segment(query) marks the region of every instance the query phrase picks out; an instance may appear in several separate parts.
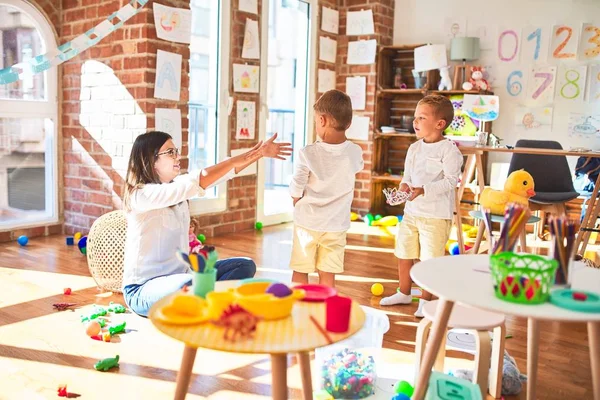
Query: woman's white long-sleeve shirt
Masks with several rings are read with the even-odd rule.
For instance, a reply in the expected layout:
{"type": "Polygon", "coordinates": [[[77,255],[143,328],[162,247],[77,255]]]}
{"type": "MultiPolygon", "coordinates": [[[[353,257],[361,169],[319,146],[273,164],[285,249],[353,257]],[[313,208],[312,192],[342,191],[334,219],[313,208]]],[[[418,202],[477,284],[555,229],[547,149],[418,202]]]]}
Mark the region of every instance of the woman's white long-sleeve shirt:
{"type": "MultiPolygon", "coordinates": [[[[173,182],[160,184],[147,184],[133,192],[131,196],[131,210],[127,214],[127,231],[124,268],[123,287],[132,284],[142,284],[151,279],[160,276],[189,272],[188,266],[180,262],[175,255],[178,250],[188,251],[188,237],[190,218],[189,208],[187,200],[204,195],[204,191],[199,184],[199,178],[202,171],[196,171],[190,173],[177,176],[173,182]]],[[[235,176],[233,169],[211,186],[215,186],[235,176]]]]}

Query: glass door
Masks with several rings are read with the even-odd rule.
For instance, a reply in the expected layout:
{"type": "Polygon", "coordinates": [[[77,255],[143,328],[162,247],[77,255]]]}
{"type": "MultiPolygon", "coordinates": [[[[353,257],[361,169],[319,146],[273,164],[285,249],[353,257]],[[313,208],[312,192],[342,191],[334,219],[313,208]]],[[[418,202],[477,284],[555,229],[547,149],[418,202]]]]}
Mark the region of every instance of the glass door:
{"type": "Polygon", "coordinates": [[[308,89],[313,82],[314,68],[309,67],[315,64],[313,55],[314,41],[310,39],[316,35],[316,24],[312,23],[316,16],[316,8],[312,1],[294,0],[267,0],[263,2],[264,11],[261,37],[266,39],[262,46],[261,77],[260,136],[265,141],[277,132],[279,141],[292,143],[295,151],[287,161],[268,159],[261,160],[258,178],[258,196],[257,219],[265,225],[287,222],[292,220],[293,205],[289,192],[289,186],[294,170],[294,162],[299,150],[306,145],[312,134],[312,114],[309,110],[309,105],[313,100],[308,89]]]}

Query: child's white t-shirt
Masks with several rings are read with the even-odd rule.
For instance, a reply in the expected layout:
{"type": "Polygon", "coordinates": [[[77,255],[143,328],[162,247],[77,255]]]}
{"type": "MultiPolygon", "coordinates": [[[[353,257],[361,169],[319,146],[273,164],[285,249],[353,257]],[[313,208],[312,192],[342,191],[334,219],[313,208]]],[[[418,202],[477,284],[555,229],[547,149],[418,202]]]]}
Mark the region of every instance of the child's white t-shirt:
{"type": "Polygon", "coordinates": [[[445,139],[435,143],[426,143],[422,140],[417,141],[409,147],[405,160],[405,165],[402,182],[412,187],[424,187],[424,194],[411,201],[407,201],[405,207],[405,213],[419,217],[445,219],[452,219],[455,206],[455,192],[464,158],[453,141],[445,139]]]}
{"type": "Polygon", "coordinates": [[[296,204],[294,211],[294,224],[312,230],[326,232],[339,232],[348,230],[350,226],[350,213],[354,192],[356,174],[362,170],[364,166],[361,147],[349,141],[339,144],[330,144],[322,142],[316,142],[307,146],[299,151],[295,172],[290,185],[290,193],[292,197],[301,198],[296,204]]]}

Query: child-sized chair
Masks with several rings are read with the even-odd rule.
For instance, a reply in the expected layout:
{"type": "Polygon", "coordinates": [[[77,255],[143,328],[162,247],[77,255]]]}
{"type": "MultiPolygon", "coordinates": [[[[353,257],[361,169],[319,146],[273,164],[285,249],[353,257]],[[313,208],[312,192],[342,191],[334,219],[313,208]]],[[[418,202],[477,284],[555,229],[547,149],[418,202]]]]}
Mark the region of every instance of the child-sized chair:
{"type": "MultiPolygon", "coordinates": [[[[484,222],[484,214],[480,211],[470,211],[469,214],[474,219],[479,221],[477,235],[475,243],[472,249],[473,254],[478,254],[479,249],[485,232],[488,239],[488,250],[492,251],[491,250],[491,244],[492,232],[488,232],[484,222]]],[[[521,234],[519,239],[520,245],[520,251],[525,253],[527,252],[526,235],[526,230],[523,230],[521,234]]],[[[504,217],[496,215],[491,215],[492,222],[504,223],[504,217]]],[[[535,224],[539,222],[540,218],[535,216],[531,216],[527,222],[527,224],[535,224]]]]}
{"type": "MultiPolygon", "coordinates": [[[[448,324],[448,328],[466,329],[475,331],[476,344],[475,363],[475,369],[472,382],[480,386],[483,399],[488,392],[495,398],[501,398],[502,380],[502,372],[505,337],[505,319],[504,315],[459,305],[454,305],[448,324]],[[489,334],[489,330],[493,330],[493,338],[489,334]],[[488,387],[488,373],[489,375],[489,390],[488,387]]],[[[425,347],[431,326],[436,312],[438,300],[428,302],[423,309],[424,317],[419,324],[417,331],[416,343],[415,382],[417,379],[425,347]]],[[[434,365],[434,371],[443,372],[444,366],[446,334],[444,338],[434,365]]]]}

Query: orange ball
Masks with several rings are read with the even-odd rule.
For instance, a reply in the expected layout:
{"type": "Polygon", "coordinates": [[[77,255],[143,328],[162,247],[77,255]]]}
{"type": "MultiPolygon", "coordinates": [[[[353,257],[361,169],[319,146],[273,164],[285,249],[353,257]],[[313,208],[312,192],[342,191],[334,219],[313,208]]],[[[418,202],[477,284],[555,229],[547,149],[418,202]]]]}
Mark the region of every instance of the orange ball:
{"type": "Polygon", "coordinates": [[[91,337],[99,334],[101,330],[101,328],[100,324],[96,321],[92,321],[86,325],[86,334],[91,337]]]}

